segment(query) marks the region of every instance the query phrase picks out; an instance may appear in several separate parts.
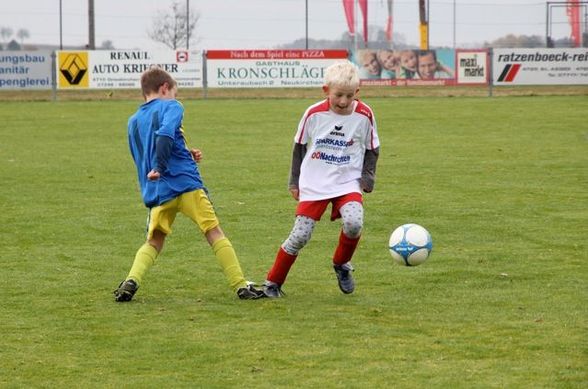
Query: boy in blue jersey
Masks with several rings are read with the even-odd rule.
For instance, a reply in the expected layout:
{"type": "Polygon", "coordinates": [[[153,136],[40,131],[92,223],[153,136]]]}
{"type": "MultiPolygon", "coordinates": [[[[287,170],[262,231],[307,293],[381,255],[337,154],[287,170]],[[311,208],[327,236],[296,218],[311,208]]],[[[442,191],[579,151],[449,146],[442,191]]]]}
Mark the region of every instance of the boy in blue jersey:
{"type": "Polygon", "coordinates": [[[152,265],[163,247],[166,236],[171,232],[171,227],[178,212],[185,214],[197,224],[205,236],[222,268],[229,283],[240,299],[257,299],[265,296],[264,292],[256,289],[245,280],[238,259],[230,242],[225,236],[221,228],[200,176],[197,162],[203,157],[200,150],[187,148],[182,126],[184,108],[176,99],[177,87],[175,80],[166,72],[158,68],[151,68],[141,76],[141,87],[145,102],[128,121],[128,139],[131,153],[137,169],[141,192],[144,203],[149,209],[147,241],[137,252],[131,270],[126,278],[114,292],[116,302],[130,301],[143,281],[143,277],[152,265]]]}

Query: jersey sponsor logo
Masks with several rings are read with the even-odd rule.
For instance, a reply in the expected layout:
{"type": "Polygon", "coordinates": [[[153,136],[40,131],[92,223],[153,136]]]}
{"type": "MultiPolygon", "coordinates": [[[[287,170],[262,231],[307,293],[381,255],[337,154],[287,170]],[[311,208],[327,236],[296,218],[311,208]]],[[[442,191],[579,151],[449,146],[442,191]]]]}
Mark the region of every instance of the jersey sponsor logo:
{"type": "Polygon", "coordinates": [[[311,154],[311,159],[316,159],[324,161],[330,164],[334,164],[339,165],[347,164],[351,161],[351,156],[339,156],[322,152],[316,151],[311,154]]]}
{"type": "Polygon", "coordinates": [[[334,128],[334,130],[330,132],[330,135],[339,136],[344,137],[346,135],[342,132],[343,126],[339,126],[335,125],[334,128]]]}
{"type": "Polygon", "coordinates": [[[353,139],[349,140],[349,141],[337,139],[325,138],[320,138],[315,141],[315,144],[318,146],[326,145],[329,146],[334,146],[344,148],[349,147],[354,144],[354,143],[353,139]]]}

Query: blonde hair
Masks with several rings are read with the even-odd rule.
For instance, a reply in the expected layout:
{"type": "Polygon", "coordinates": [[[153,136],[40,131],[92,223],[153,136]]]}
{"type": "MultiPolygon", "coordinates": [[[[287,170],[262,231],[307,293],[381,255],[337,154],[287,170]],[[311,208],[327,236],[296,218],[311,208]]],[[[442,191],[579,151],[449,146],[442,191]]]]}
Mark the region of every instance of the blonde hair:
{"type": "Polygon", "coordinates": [[[358,75],[357,67],[349,61],[341,61],[333,64],[328,67],[325,72],[325,85],[329,86],[338,86],[356,88],[359,86],[360,82],[359,73],[358,75]]]}

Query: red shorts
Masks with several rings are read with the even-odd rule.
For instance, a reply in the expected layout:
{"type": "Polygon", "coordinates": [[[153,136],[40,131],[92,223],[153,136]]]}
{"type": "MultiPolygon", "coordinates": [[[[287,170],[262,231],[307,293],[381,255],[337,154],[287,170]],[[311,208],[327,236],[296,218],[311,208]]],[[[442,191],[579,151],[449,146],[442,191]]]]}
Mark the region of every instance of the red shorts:
{"type": "Polygon", "coordinates": [[[341,217],[339,210],[345,204],[353,201],[363,203],[361,193],[353,192],[337,197],[323,200],[307,201],[300,201],[296,210],[296,216],[306,216],[316,221],[320,220],[329,203],[332,203],[331,221],[341,217]]]}

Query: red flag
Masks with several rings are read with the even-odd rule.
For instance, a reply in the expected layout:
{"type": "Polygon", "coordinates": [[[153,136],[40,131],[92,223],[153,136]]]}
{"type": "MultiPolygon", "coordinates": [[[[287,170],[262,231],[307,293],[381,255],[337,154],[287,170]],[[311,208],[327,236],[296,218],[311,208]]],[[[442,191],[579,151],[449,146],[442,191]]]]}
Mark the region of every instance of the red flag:
{"type": "Polygon", "coordinates": [[[393,11],[392,13],[393,5],[393,0],[387,0],[388,8],[388,16],[386,24],[386,37],[389,42],[392,42],[393,32],[392,25],[393,27],[393,11]]]}
{"type": "Polygon", "coordinates": [[[571,33],[570,37],[573,42],[575,47],[581,47],[580,18],[580,5],[577,0],[568,0],[567,9],[567,13],[568,17],[571,27],[571,33]]]}
{"type": "Polygon", "coordinates": [[[367,45],[368,37],[368,5],[367,0],[358,0],[359,4],[360,11],[362,12],[363,18],[363,33],[364,41],[367,45]]]}
{"type": "Polygon", "coordinates": [[[352,37],[355,33],[355,29],[354,8],[354,0],[343,0],[343,3],[345,14],[347,21],[349,32],[352,37]]]}

